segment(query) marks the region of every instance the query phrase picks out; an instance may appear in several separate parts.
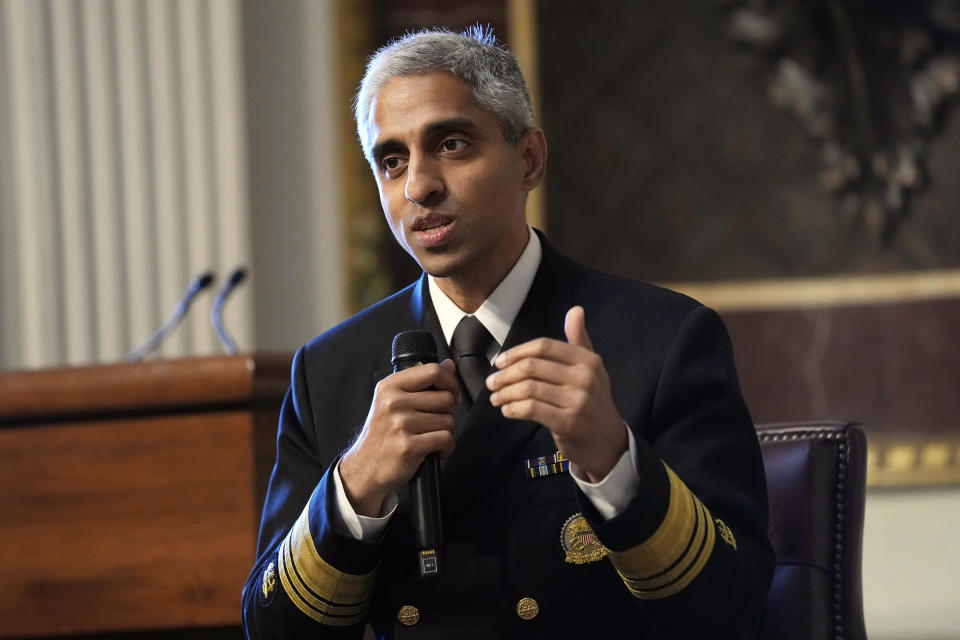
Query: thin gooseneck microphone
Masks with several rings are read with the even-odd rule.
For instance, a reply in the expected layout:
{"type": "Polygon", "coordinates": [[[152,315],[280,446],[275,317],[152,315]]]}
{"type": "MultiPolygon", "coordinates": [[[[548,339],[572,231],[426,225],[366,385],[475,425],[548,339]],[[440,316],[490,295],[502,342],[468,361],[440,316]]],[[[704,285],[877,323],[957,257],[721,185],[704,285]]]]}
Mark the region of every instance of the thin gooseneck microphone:
{"type": "Polygon", "coordinates": [[[127,354],[126,361],[132,363],[138,362],[158,348],[181,322],[194,298],[204,289],[211,285],[214,280],[214,273],[209,271],[193,278],[187,288],[182,298],[178,301],[170,318],[144,343],[127,354]]]}
{"type": "Polygon", "coordinates": [[[226,300],[238,284],[242,282],[246,276],[246,269],[242,267],[238,267],[231,274],[217,294],[214,300],[210,318],[212,324],[216,331],[221,343],[229,355],[234,355],[238,352],[236,346],[223,324],[222,312],[226,300]]]}
{"type": "MultiPolygon", "coordinates": [[[[427,456],[409,483],[411,516],[418,553],[418,563],[421,579],[435,578],[441,574],[440,549],[443,543],[440,484],[440,461],[438,453],[434,452],[427,456]]],[[[435,338],[428,330],[408,330],[395,335],[392,346],[392,362],[395,372],[438,360],[435,338]]]]}

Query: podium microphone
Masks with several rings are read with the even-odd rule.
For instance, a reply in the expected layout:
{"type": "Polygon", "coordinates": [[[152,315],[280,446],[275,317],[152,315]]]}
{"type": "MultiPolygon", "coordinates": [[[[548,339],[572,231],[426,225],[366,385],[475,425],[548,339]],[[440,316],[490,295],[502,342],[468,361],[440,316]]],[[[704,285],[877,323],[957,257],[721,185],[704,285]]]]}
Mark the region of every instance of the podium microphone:
{"type": "MultiPolygon", "coordinates": [[[[421,580],[438,577],[441,572],[440,549],[443,543],[440,484],[440,461],[438,453],[434,452],[427,456],[411,480],[409,486],[411,515],[418,554],[418,565],[421,580]]],[[[408,330],[395,335],[392,346],[392,362],[395,372],[438,360],[435,339],[429,331],[419,330],[408,330]]]]}
{"type": "Polygon", "coordinates": [[[190,305],[199,292],[211,285],[214,280],[213,272],[208,271],[192,279],[183,296],[174,307],[174,312],[164,325],[159,328],[149,339],[140,346],[130,351],[126,357],[126,361],[132,363],[138,362],[158,348],[179,324],[187,312],[190,305]]]}
{"type": "Polygon", "coordinates": [[[212,324],[216,331],[221,343],[229,355],[234,355],[238,352],[236,346],[223,324],[222,312],[226,300],[238,284],[242,282],[246,276],[246,269],[242,267],[238,267],[231,274],[226,282],[217,294],[214,300],[210,318],[212,324]]]}

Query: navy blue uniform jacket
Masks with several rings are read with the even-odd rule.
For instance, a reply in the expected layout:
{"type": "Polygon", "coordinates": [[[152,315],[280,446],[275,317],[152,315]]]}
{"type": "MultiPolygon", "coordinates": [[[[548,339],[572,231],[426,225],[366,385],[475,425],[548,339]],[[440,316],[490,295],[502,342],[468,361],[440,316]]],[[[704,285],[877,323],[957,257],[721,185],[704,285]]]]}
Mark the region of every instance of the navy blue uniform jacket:
{"type": "MultiPolygon", "coordinates": [[[[390,344],[398,331],[421,327],[434,332],[443,360],[447,348],[432,306],[425,277],[314,339],[296,353],[279,426],[277,456],[264,507],[256,562],[243,593],[244,627],[249,638],[361,637],[368,621],[379,638],[597,638],[752,638],[761,622],[774,561],[767,537],[767,504],[763,468],[754,429],[740,392],[726,329],[715,312],[680,294],[594,271],[565,258],[544,240],[542,263],[503,349],[543,336],[563,340],[564,313],[574,304],[584,306],[588,333],[609,374],[614,402],[637,440],[640,492],[624,512],[605,522],[566,472],[530,479],[524,461],[557,452],[549,431],[535,423],[504,419],[484,391],[459,426],[455,452],[443,463],[444,576],[431,584],[419,581],[405,491],[398,508],[381,540],[359,543],[331,525],[333,495],[330,470],[364,424],[377,380],[390,373],[390,344]],[[584,516],[606,557],[579,564],[567,561],[560,530],[578,512],[584,516]],[[517,604],[526,597],[536,602],[535,617],[522,619],[517,604]]],[[[581,544],[592,542],[589,529],[574,536],[581,544]]]]}

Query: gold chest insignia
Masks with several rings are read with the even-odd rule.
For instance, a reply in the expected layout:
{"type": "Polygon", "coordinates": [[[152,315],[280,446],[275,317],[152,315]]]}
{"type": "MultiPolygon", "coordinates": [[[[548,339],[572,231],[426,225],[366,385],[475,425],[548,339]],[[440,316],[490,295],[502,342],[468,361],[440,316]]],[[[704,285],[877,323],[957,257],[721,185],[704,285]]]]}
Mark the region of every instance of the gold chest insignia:
{"type": "Polygon", "coordinates": [[[264,571],[262,579],[262,593],[265,604],[271,604],[276,588],[276,568],[275,564],[272,560],[264,571]]]}
{"type": "Polygon", "coordinates": [[[566,519],[561,531],[561,545],[566,554],[565,562],[575,564],[582,564],[596,562],[607,556],[608,551],[600,542],[585,519],[579,512],[566,519]]]}
{"type": "Polygon", "coordinates": [[[715,520],[717,531],[723,541],[736,550],[737,546],[735,538],[732,532],[726,524],[719,518],[715,520]]]}

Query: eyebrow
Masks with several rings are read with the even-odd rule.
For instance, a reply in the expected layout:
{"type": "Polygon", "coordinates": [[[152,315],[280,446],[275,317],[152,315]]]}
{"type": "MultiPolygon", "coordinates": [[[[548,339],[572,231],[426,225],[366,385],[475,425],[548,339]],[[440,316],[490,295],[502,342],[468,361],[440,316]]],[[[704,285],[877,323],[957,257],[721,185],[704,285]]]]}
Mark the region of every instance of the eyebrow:
{"type": "Polygon", "coordinates": [[[464,117],[456,117],[439,121],[428,125],[426,131],[426,136],[433,136],[454,131],[461,131],[465,133],[473,133],[477,127],[476,123],[471,119],[464,117]]]}
{"type": "Polygon", "coordinates": [[[400,142],[395,139],[388,139],[375,145],[371,151],[371,155],[375,163],[379,164],[386,155],[393,152],[402,150],[404,147],[400,142]]]}
{"type": "MultiPolygon", "coordinates": [[[[468,134],[475,132],[477,128],[477,124],[469,118],[463,117],[454,117],[431,123],[425,128],[425,137],[434,137],[455,131],[461,131],[468,134]]],[[[375,162],[379,163],[382,158],[392,152],[402,150],[406,147],[398,140],[391,138],[374,145],[371,154],[375,162]]]]}

